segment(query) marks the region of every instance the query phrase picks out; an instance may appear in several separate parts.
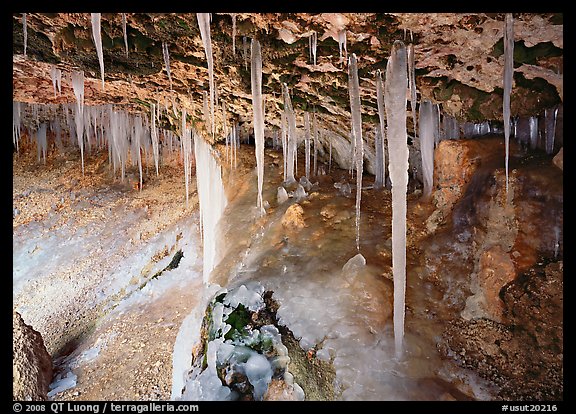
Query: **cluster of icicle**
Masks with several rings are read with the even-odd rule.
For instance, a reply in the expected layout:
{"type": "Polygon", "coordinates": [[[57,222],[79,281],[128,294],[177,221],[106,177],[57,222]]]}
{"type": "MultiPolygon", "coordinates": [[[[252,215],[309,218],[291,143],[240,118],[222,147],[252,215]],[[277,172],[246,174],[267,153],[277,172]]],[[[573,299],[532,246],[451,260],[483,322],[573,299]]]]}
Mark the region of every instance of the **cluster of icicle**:
{"type": "Polygon", "coordinates": [[[36,142],[40,162],[40,153],[45,161],[48,148],[47,131],[51,131],[56,151],[63,154],[66,146],[80,148],[83,159],[85,148],[88,153],[104,150],[108,151],[109,162],[115,174],[119,171],[121,180],[125,180],[127,166],[138,166],[139,174],[139,188],[142,189],[143,173],[143,154],[147,165],[155,165],[157,174],[161,158],[171,158],[178,147],[178,137],[171,131],[157,128],[156,123],[161,111],[156,111],[156,105],[151,105],[150,118],[141,114],[133,114],[123,110],[116,110],[112,105],[84,106],[83,99],[82,73],[78,72],[73,78],[78,100],[75,104],[48,105],[13,102],[13,142],[18,152],[23,128],[32,142],[36,142]],[[26,126],[23,122],[24,118],[31,120],[26,126]]]}

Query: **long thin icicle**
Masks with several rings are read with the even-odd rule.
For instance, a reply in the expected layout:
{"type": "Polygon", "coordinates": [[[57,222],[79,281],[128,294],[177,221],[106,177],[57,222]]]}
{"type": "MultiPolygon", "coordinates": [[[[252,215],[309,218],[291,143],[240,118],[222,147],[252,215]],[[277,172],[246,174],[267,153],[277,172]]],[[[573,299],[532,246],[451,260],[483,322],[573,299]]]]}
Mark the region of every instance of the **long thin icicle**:
{"type": "Polygon", "coordinates": [[[513,27],[513,17],[512,13],[507,13],[505,17],[504,38],[504,77],[503,82],[504,86],[503,95],[503,116],[505,143],[505,165],[506,187],[506,191],[508,194],[508,182],[509,172],[508,168],[509,152],[510,120],[510,101],[514,68],[513,67],[514,34],[513,27]]]}
{"type": "Polygon", "coordinates": [[[251,47],[251,87],[252,93],[253,115],[255,142],[255,147],[257,167],[258,185],[258,190],[257,207],[261,214],[265,214],[265,210],[263,206],[262,192],[263,188],[264,164],[264,112],[262,92],[262,60],[260,44],[258,40],[252,38],[251,47]]]}
{"type": "Polygon", "coordinates": [[[57,66],[52,66],[51,71],[51,77],[53,85],[54,93],[54,97],[58,96],[57,95],[57,92],[61,93],[61,70],[56,67],[57,66]]]}
{"type": "Polygon", "coordinates": [[[339,57],[339,61],[342,62],[343,60],[343,56],[342,51],[344,50],[346,56],[347,54],[347,48],[346,31],[347,30],[343,29],[338,32],[339,57]]]}
{"type": "Polygon", "coordinates": [[[163,56],[167,73],[167,75],[169,79],[170,90],[172,90],[172,83],[170,67],[170,63],[168,46],[166,42],[163,42],[162,44],[163,56]]]}
{"type": "Polygon", "coordinates": [[[27,13],[23,13],[22,16],[23,33],[24,41],[23,40],[24,46],[24,57],[28,56],[27,55],[27,13]]]}
{"type": "Polygon", "coordinates": [[[421,151],[424,189],[423,190],[423,197],[428,198],[431,194],[432,190],[433,178],[434,154],[434,150],[435,126],[437,117],[435,113],[434,105],[428,100],[423,100],[420,105],[419,122],[419,134],[421,145],[421,151]]]}
{"type": "Polygon", "coordinates": [[[122,20],[123,34],[125,46],[126,59],[129,55],[128,47],[127,30],[127,28],[126,13],[122,13],[122,20]]]}
{"type": "Polygon", "coordinates": [[[352,127],[355,145],[355,152],[354,159],[356,168],[357,180],[356,203],[356,245],[358,252],[360,249],[360,210],[362,183],[363,163],[363,146],[362,131],[361,108],[361,104],[359,86],[359,81],[356,55],[353,53],[350,58],[348,67],[350,104],[353,129],[352,127]]]}
{"type": "Polygon", "coordinates": [[[310,125],[309,112],[305,112],[304,116],[305,128],[305,175],[308,180],[310,177],[310,146],[311,130],[310,125]]]}
{"type": "Polygon", "coordinates": [[[381,171],[376,171],[376,175],[375,188],[380,188],[386,185],[386,139],[385,118],[384,95],[384,86],[382,78],[382,73],[378,69],[376,79],[376,87],[377,101],[379,120],[379,131],[380,131],[378,143],[377,154],[381,154],[382,160],[381,171]]]}
{"type": "Polygon", "coordinates": [[[407,46],[408,62],[408,71],[410,94],[410,103],[413,121],[414,135],[416,137],[418,129],[417,128],[417,117],[416,112],[417,98],[417,94],[415,74],[415,62],[414,47],[412,43],[407,46]]]}
{"type": "Polygon", "coordinates": [[[92,28],[92,32],[93,38],[95,45],[99,62],[101,74],[102,88],[104,91],[104,68],[103,53],[101,33],[101,13],[91,13],[92,28]]]}
{"type": "Polygon", "coordinates": [[[157,177],[159,174],[159,142],[158,131],[156,127],[155,106],[154,102],[151,105],[151,138],[153,150],[153,154],[157,177]]]}
{"type": "Polygon", "coordinates": [[[292,183],[296,181],[294,175],[294,169],[296,149],[297,141],[296,143],[297,136],[295,116],[288,89],[287,84],[283,82],[283,87],[284,109],[288,126],[288,141],[286,154],[287,158],[286,164],[287,168],[286,175],[286,183],[292,183]]]}
{"type": "Polygon", "coordinates": [[[233,53],[235,56],[236,52],[236,13],[232,13],[232,33],[233,49],[233,53]]]}
{"type": "MultiPolygon", "coordinates": [[[[181,137],[181,143],[183,154],[184,164],[185,180],[186,202],[186,207],[188,207],[189,193],[189,184],[191,173],[191,155],[192,151],[191,146],[191,130],[186,128],[186,109],[183,107],[182,114],[181,137]]],[[[198,187],[198,193],[200,190],[198,187]]],[[[202,214],[202,209],[200,213],[202,214]]],[[[198,170],[197,175],[198,177],[198,170]]]]}
{"type": "Polygon", "coordinates": [[[408,179],[408,155],[406,121],[407,60],[406,48],[402,41],[395,41],[387,64],[385,88],[385,106],[387,118],[389,161],[389,172],[392,185],[392,251],[394,294],[394,308],[393,317],[396,355],[399,359],[403,351],[404,319],[405,315],[406,265],[406,213],[407,209],[406,198],[408,179]]]}
{"type": "Polygon", "coordinates": [[[72,83],[75,97],[77,102],[75,116],[75,121],[77,137],[78,142],[81,152],[81,158],[82,174],[84,174],[84,153],[83,136],[84,126],[83,122],[84,104],[84,75],[83,71],[76,71],[72,73],[72,83]]]}
{"type": "Polygon", "coordinates": [[[211,130],[213,137],[215,133],[214,111],[215,101],[214,71],[212,47],[210,32],[210,13],[197,13],[198,24],[199,26],[206,57],[208,64],[210,96],[210,110],[211,130]]]}
{"type": "Polygon", "coordinates": [[[313,176],[317,176],[318,174],[317,161],[318,139],[317,123],[316,118],[316,113],[314,110],[313,117],[313,121],[312,126],[313,124],[312,132],[314,148],[314,157],[313,172],[313,176]]]}
{"type": "Polygon", "coordinates": [[[310,59],[314,66],[316,66],[316,62],[317,58],[316,59],[317,53],[317,34],[314,30],[310,35],[309,40],[310,59]]]}

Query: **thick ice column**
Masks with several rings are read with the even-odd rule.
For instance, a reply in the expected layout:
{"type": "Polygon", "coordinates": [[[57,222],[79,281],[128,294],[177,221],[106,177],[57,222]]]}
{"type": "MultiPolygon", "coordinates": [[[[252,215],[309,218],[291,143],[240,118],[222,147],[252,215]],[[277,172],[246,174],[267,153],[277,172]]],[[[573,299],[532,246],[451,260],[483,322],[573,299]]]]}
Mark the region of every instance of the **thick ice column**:
{"type": "Polygon", "coordinates": [[[376,149],[376,154],[381,154],[382,159],[381,166],[381,171],[377,170],[376,175],[375,188],[380,188],[386,185],[386,141],[385,118],[384,95],[384,86],[381,71],[378,69],[376,77],[376,87],[377,101],[379,120],[379,137],[378,146],[376,149]]]}
{"type": "Polygon", "coordinates": [[[77,103],[76,105],[75,118],[74,116],[75,121],[76,131],[78,143],[81,151],[81,158],[82,174],[84,174],[84,154],[83,135],[84,127],[83,123],[84,103],[84,75],[83,71],[76,71],[72,73],[72,84],[77,103]]]}
{"type": "Polygon", "coordinates": [[[352,54],[349,61],[348,71],[349,81],[349,87],[350,103],[352,122],[352,128],[355,145],[354,163],[355,163],[357,178],[356,205],[356,247],[359,252],[360,236],[360,211],[363,165],[363,145],[362,132],[361,105],[356,54],[352,54]]]}
{"type": "Polygon", "coordinates": [[[215,130],[214,114],[215,96],[214,73],[212,46],[210,32],[210,13],[197,13],[198,24],[199,26],[202,40],[208,65],[209,78],[210,98],[210,110],[211,132],[214,138],[215,130]]]}
{"type": "Polygon", "coordinates": [[[263,188],[264,164],[264,112],[262,92],[262,60],[260,44],[258,40],[252,38],[251,47],[251,87],[252,93],[253,115],[255,142],[255,147],[257,167],[258,185],[258,191],[257,206],[261,214],[265,214],[265,210],[263,206],[262,192],[263,188]]]}
{"type": "Polygon", "coordinates": [[[419,116],[419,133],[421,145],[421,151],[424,187],[423,192],[423,197],[425,198],[429,197],[432,191],[433,177],[434,153],[435,120],[436,118],[434,106],[429,100],[423,100],[420,105],[419,116]]]}
{"type": "Polygon", "coordinates": [[[403,350],[404,320],[405,312],[406,264],[406,196],[408,180],[408,155],[406,123],[407,60],[406,48],[403,42],[395,41],[387,64],[385,88],[385,104],[387,119],[389,162],[389,172],[392,185],[392,252],[394,291],[394,310],[393,315],[396,356],[401,357],[403,350]]]}
{"type": "MultiPolygon", "coordinates": [[[[191,131],[186,128],[186,109],[183,107],[182,114],[181,137],[181,143],[183,154],[184,163],[185,181],[186,201],[186,205],[188,208],[189,192],[189,182],[191,174],[191,131]]],[[[197,192],[200,192],[199,187],[197,192]]],[[[196,168],[198,169],[198,163],[196,168]]],[[[200,212],[202,215],[202,210],[200,212]]]]}
{"type": "Polygon", "coordinates": [[[508,192],[508,179],[509,173],[508,169],[509,151],[510,121],[510,99],[512,87],[513,75],[514,70],[513,65],[514,36],[513,27],[513,18],[512,13],[507,13],[505,17],[504,34],[504,54],[503,105],[503,116],[505,143],[505,164],[506,186],[506,192],[508,192]]]}
{"type": "Polygon", "coordinates": [[[101,32],[101,13],[91,13],[92,29],[92,33],[94,42],[96,49],[100,67],[102,84],[102,88],[104,91],[104,67],[103,54],[101,32]]]}
{"type": "Polygon", "coordinates": [[[286,164],[287,168],[285,181],[288,183],[292,183],[296,181],[294,175],[294,158],[296,151],[296,125],[295,116],[290,97],[286,83],[284,83],[283,87],[284,109],[288,126],[288,142],[286,154],[287,158],[286,164]]]}

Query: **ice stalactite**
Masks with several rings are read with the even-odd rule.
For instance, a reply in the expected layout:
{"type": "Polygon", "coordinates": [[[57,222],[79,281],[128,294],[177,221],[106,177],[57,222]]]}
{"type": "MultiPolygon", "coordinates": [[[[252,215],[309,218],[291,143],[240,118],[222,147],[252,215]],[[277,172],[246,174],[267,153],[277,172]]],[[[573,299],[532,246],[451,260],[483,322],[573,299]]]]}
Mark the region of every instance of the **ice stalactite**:
{"type": "Polygon", "coordinates": [[[153,153],[157,177],[159,174],[159,140],[158,131],[156,127],[155,104],[152,102],[151,107],[151,137],[153,153]]]}
{"type": "Polygon", "coordinates": [[[122,13],[122,23],[124,42],[125,46],[125,50],[126,58],[128,58],[129,54],[128,47],[127,28],[126,13],[122,13]]]}
{"type": "Polygon", "coordinates": [[[20,129],[21,131],[21,103],[13,100],[13,144],[16,148],[17,154],[19,151],[19,143],[21,134],[20,129]]]}
{"type": "Polygon", "coordinates": [[[310,59],[314,66],[316,66],[317,58],[317,33],[313,30],[311,34],[309,37],[309,41],[310,59]]]}
{"type": "MultiPolygon", "coordinates": [[[[197,188],[199,201],[202,231],[203,247],[203,280],[206,285],[209,281],[211,272],[215,268],[219,261],[218,253],[217,249],[218,245],[216,236],[218,223],[224,212],[227,203],[221,173],[221,168],[216,161],[212,154],[211,147],[207,142],[198,135],[194,133],[194,152],[196,163],[196,170],[197,188]]],[[[187,133],[188,139],[190,133],[188,129],[187,133]]]]}
{"type": "Polygon", "coordinates": [[[305,133],[305,175],[308,180],[310,177],[310,138],[311,134],[309,114],[307,111],[304,115],[305,133]]]}
{"type": "Polygon", "coordinates": [[[553,108],[545,110],[545,147],[546,153],[550,155],[554,152],[556,123],[558,107],[553,108]]]}
{"type": "Polygon", "coordinates": [[[255,147],[257,167],[258,185],[258,190],[257,207],[261,215],[265,213],[262,196],[264,172],[264,109],[262,93],[262,59],[260,43],[257,39],[252,39],[251,46],[251,83],[253,114],[253,123],[255,139],[255,147]]]}
{"type": "Polygon", "coordinates": [[[208,100],[208,93],[205,91],[203,91],[203,115],[205,126],[206,131],[209,133],[211,132],[210,121],[209,105],[208,100]]]}
{"type": "MultiPolygon", "coordinates": [[[[183,108],[182,113],[181,136],[181,146],[183,154],[184,166],[185,181],[186,203],[186,207],[188,207],[189,195],[189,183],[191,175],[191,157],[192,153],[191,134],[191,130],[186,127],[186,110],[187,109],[183,108]]],[[[197,173],[198,176],[198,170],[197,173]]]]}
{"type": "Polygon", "coordinates": [[[139,171],[139,191],[142,191],[143,183],[143,177],[142,164],[141,153],[140,149],[142,145],[144,132],[144,128],[141,116],[136,116],[134,123],[134,134],[132,138],[132,149],[131,147],[132,158],[136,157],[139,171]]]}
{"type": "Polygon", "coordinates": [[[84,174],[84,150],[83,135],[84,127],[83,123],[84,115],[83,117],[84,109],[84,71],[74,71],[72,74],[72,84],[77,104],[74,118],[75,122],[78,144],[80,148],[81,152],[81,158],[82,174],[84,174]]]}
{"type": "Polygon", "coordinates": [[[286,115],[285,111],[281,113],[281,138],[283,154],[283,172],[284,182],[287,178],[287,146],[288,138],[287,140],[288,131],[286,115]]]}
{"type": "Polygon", "coordinates": [[[162,42],[162,46],[163,56],[167,74],[169,80],[170,90],[172,90],[172,82],[170,68],[170,62],[168,46],[166,42],[162,42]]]}
{"type": "Polygon", "coordinates": [[[42,155],[43,161],[45,165],[46,163],[47,141],[47,137],[46,135],[47,131],[47,127],[45,123],[41,123],[38,129],[37,134],[37,154],[39,163],[42,155]]]}
{"type": "Polygon", "coordinates": [[[232,13],[232,41],[233,53],[235,56],[236,52],[236,13],[232,13]]]}
{"type": "Polygon", "coordinates": [[[248,49],[248,40],[246,36],[243,36],[242,40],[243,44],[243,58],[246,71],[247,69],[248,71],[248,60],[249,56],[248,49]]]}
{"type": "Polygon", "coordinates": [[[330,136],[329,137],[329,169],[329,173],[331,172],[332,156],[332,140],[330,136]]]}
{"type": "Polygon", "coordinates": [[[208,65],[210,96],[210,130],[214,138],[215,132],[214,112],[215,102],[215,95],[214,72],[213,57],[210,30],[210,20],[211,18],[210,13],[197,13],[197,18],[203,44],[208,65]]]}
{"type": "Polygon", "coordinates": [[[537,148],[538,142],[538,118],[535,116],[533,116],[529,118],[529,129],[530,145],[530,149],[534,150],[537,148]]]}
{"type": "Polygon", "coordinates": [[[412,43],[407,46],[408,68],[408,74],[410,93],[410,103],[413,121],[414,135],[416,139],[418,129],[417,128],[417,117],[416,113],[417,99],[417,94],[415,72],[415,62],[414,47],[412,43]]]}
{"type": "Polygon", "coordinates": [[[344,58],[346,58],[347,52],[347,48],[346,31],[347,30],[343,29],[338,32],[338,41],[340,62],[344,61],[344,58]],[[344,49],[344,57],[342,52],[344,49]]]}
{"type": "Polygon", "coordinates": [[[450,115],[444,114],[442,122],[443,128],[442,126],[443,132],[443,139],[456,140],[460,138],[460,131],[458,122],[456,118],[450,115]]]}
{"type": "Polygon", "coordinates": [[[99,61],[101,76],[102,86],[102,90],[104,90],[104,66],[103,53],[101,33],[101,13],[91,13],[92,31],[93,40],[96,48],[97,54],[99,61]]]}
{"type": "Polygon", "coordinates": [[[285,182],[289,184],[296,182],[294,175],[294,168],[296,151],[297,139],[296,123],[295,116],[290,97],[287,84],[283,83],[284,110],[288,125],[287,132],[287,139],[288,139],[286,155],[286,178],[285,182]]]}
{"type": "Polygon", "coordinates": [[[386,184],[386,132],[385,117],[384,94],[384,84],[382,78],[382,74],[380,70],[378,70],[376,76],[376,88],[377,102],[379,121],[379,134],[377,134],[378,139],[377,143],[376,154],[381,154],[381,164],[379,165],[381,169],[377,168],[376,173],[376,177],[374,185],[374,188],[383,188],[386,184]]]}
{"type": "Polygon", "coordinates": [[[437,146],[440,140],[440,104],[436,103],[433,108],[434,110],[434,148],[437,146]]]}
{"type": "Polygon", "coordinates": [[[512,88],[513,74],[514,71],[513,62],[514,42],[513,17],[512,13],[506,13],[504,28],[504,63],[503,86],[503,116],[505,143],[505,165],[506,191],[508,194],[509,169],[508,171],[509,149],[510,125],[510,100],[512,88]]]}
{"type": "Polygon", "coordinates": [[[350,58],[348,67],[350,106],[351,110],[353,138],[355,143],[355,153],[354,160],[356,168],[357,180],[356,203],[356,245],[358,252],[360,249],[360,210],[362,183],[363,167],[363,158],[364,154],[363,147],[362,131],[361,104],[357,63],[356,55],[353,53],[350,58]]]}
{"type": "Polygon", "coordinates": [[[61,94],[61,70],[56,67],[57,66],[52,66],[51,71],[51,77],[53,85],[54,92],[54,96],[55,98],[58,94],[56,93],[61,94]]]}
{"type": "Polygon", "coordinates": [[[420,103],[419,116],[419,134],[421,146],[421,150],[423,177],[423,182],[424,186],[423,191],[423,197],[428,198],[431,194],[432,190],[433,178],[434,154],[435,118],[436,120],[434,105],[428,100],[424,100],[420,103]]]}
{"type": "Polygon", "coordinates": [[[406,121],[407,62],[407,55],[404,43],[400,41],[395,41],[391,50],[391,55],[387,63],[384,100],[387,118],[387,131],[389,158],[389,173],[392,186],[392,250],[394,297],[394,305],[393,318],[396,355],[399,359],[403,352],[404,321],[405,313],[406,265],[406,221],[407,203],[406,198],[408,179],[408,155],[406,121]]]}
{"type": "Polygon", "coordinates": [[[318,142],[318,133],[317,129],[316,112],[314,112],[313,115],[313,124],[312,133],[314,148],[314,155],[313,172],[313,176],[317,176],[318,174],[317,162],[318,142]]]}
{"type": "Polygon", "coordinates": [[[385,171],[384,164],[384,156],[380,128],[376,126],[375,131],[375,157],[376,159],[374,188],[378,189],[383,187],[385,182],[384,180],[383,173],[385,171]]]}
{"type": "Polygon", "coordinates": [[[28,56],[27,55],[27,13],[23,13],[22,16],[23,33],[24,57],[28,56]]]}

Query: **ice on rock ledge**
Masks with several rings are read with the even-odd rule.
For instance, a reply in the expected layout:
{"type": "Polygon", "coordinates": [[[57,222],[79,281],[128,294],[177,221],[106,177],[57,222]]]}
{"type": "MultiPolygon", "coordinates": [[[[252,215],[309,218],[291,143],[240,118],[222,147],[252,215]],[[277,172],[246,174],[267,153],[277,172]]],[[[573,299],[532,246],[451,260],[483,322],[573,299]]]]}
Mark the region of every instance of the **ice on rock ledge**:
{"type": "Polygon", "coordinates": [[[254,353],[246,362],[244,368],[246,376],[254,388],[254,398],[257,400],[261,400],[267,389],[272,377],[273,372],[270,363],[266,357],[260,354],[254,353]]]}
{"type": "Polygon", "coordinates": [[[224,304],[236,309],[241,302],[245,307],[254,312],[261,310],[264,306],[264,302],[262,296],[264,292],[264,287],[257,283],[254,290],[250,290],[244,285],[243,285],[227,294],[224,300],[224,304]]]}
{"type": "Polygon", "coordinates": [[[282,204],[283,203],[289,199],[289,197],[285,188],[281,186],[279,188],[278,186],[277,197],[277,202],[278,204],[282,204]]]}

